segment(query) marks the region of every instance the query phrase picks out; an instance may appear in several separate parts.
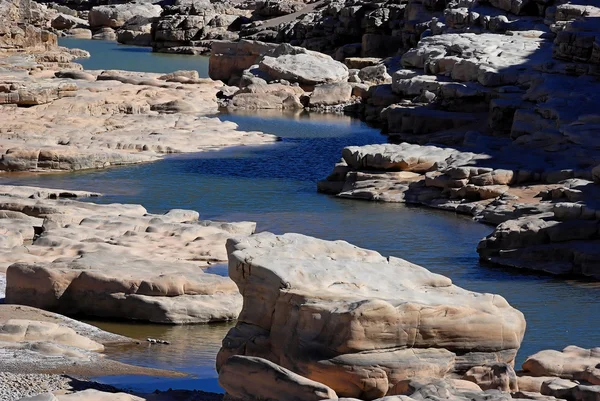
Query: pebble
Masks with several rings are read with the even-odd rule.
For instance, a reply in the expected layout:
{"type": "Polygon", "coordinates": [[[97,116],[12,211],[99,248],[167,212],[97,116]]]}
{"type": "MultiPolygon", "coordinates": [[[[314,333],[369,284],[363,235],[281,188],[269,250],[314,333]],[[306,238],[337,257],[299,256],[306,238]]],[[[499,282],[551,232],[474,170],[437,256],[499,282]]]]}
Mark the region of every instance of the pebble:
{"type": "Polygon", "coordinates": [[[71,388],[70,383],[72,379],[65,376],[45,374],[16,374],[5,372],[0,372],[0,400],[5,401],[14,401],[26,397],[48,392],[60,390],[67,390],[71,388]]]}

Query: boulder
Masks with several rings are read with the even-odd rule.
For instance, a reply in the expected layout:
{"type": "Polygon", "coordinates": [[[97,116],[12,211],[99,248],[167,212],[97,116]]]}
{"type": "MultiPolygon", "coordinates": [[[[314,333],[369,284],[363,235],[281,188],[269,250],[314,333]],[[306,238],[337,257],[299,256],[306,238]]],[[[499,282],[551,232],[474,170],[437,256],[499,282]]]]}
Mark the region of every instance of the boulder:
{"type": "Polygon", "coordinates": [[[600,385],[600,348],[585,349],[575,346],[568,346],[561,351],[549,350],[543,350],[527,358],[523,365],[523,369],[528,375],[535,376],[552,376],[574,380],[585,381],[595,385],[600,385]]]}
{"type": "Polygon", "coordinates": [[[309,106],[312,107],[329,106],[343,104],[348,102],[351,100],[353,87],[350,84],[343,82],[342,83],[322,84],[315,86],[309,100],[309,106]]]}
{"type": "Polygon", "coordinates": [[[90,29],[82,28],[73,28],[66,31],[65,30],[65,35],[75,38],[80,39],[85,39],[87,40],[92,39],[93,35],[91,30],[90,29]]]}
{"type": "Polygon", "coordinates": [[[89,25],[93,28],[108,27],[116,29],[124,25],[127,21],[136,16],[150,18],[161,16],[162,9],[159,5],[155,5],[150,3],[128,3],[126,4],[118,4],[97,6],[92,8],[88,15],[89,25]]]}
{"type": "Polygon", "coordinates": [[[379,64],[377,65],[364,67],[359,71],[358,75],[362,82],[368,82],[372,84],[384,84],[392,82],[392,77],[387,73],[387,69],[384,64],[379,64]]]}
{"type": "Polygon", "coordinates": [[[58,30],[66,30],[77,27],[87,27],[88,23],[86,20],[73,16],[61,13],[57,17],[53,19],[51,23],[51,27],[58,30]]]}
{"type": "Polygon", "coordinates": [[[266,401],[276,401],[285,399],[291,401],[319,401],[325,399],[338,399],[335,391],[325,385],[306,378],[262,358],[235,355],[229,358],[221,367],[219,373],[219,383],[226,391],[228,395],[240,399],[258,399],[266,401]]]}
{"type": "Polygon", "coordinates": [[[505,392],[514,392],[519,389],[517,377],[513,367],[511,365],[504,363],[495,363],[482,366],[476,366],[467,371],[463,379],[474,382],[483,390],[488,390],[493,389],[505,392]]]}
{"type": "Polygon", "coordinates": [[[138,46],[151,46],[152,42],[151,28],[153,19],[141,16],[135,16],[128,20],[120,27],[116,33],[117,36],[116,40],[120,43],[138,46]]]}
{"type": "Polygon", "coordinates": [[[260,42],[258,41],[240,40],[239,42],[223,41],[216,41],[212,44],[209,62],[209,76],[213,79],[226,81],[235,76],[241,76],[243,71],[256,64],[260,57],[264,55],[268,52],[278,47],[279,45],[260,42]]]}
{"type": "Polygon", "coordinates": [[[376,252],[356,247],[343,241],[325,241],[297,234],[276,235],[269,233],[261,233],[248,237],[228,240],[229,274],[244,297],[244,306],[237,324],[225,338],[217,359],[218,371],[232,355],[256,356],[270,360],[291,371],[331,387],[339,396],[371,399],[394,394],[394,388],[399,382],[415,377],[439,378],[465,372],[474,366],[496,361],[512,364],[523,337],[525,322],[522,314],[497,295],[473,293],[452,285],[451,280],[398,258],[385,258],[376,252]]]}
{"type": "Polygon", "coordinates": [[[104,27],[94,33],[92,37],[92,39],[97,40],[114,41],[118,38],[113,28],[104,27]]]}
{"type": "Polygon", "coordinates": [[[268,56],[263,57],[259,64],[259,70],[263,72],[272,79],[277,80],[283,79],[292,82],[296,82],[301,85],[309,87],[323,83],[345,82],[348,78],[348,68],[343,64],[326,55],[319,53],[306,51],[305,53],[289,54],[285,54],[276,57],[268,56]]]}

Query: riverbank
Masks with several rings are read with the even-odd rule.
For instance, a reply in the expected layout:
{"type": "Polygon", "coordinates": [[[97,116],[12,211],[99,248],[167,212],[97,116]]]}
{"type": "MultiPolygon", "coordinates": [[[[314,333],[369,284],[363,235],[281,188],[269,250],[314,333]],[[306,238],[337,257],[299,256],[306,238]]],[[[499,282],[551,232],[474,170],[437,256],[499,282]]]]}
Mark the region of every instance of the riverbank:
{"type": "MultiPolygon", "coordinates": [[[[141,187],[155,186],[154,179],[166,181],[156,185],[153,202],[170,208],[175,201],[187,209],[158,213],[140,206],[138,200],[129,205],[105,205],[62,199],[76,194],[39,188],[19,193],[14,188],[6,189],[5,212],[7,256],[23,259],[9,266],[7,298],[65,312],[173,323],[230,320],[239,313],[240,296],[247,297],[245,316],[227,336],[219,360],[223,383],[229,394],[244,395],[243,383],[260,383],[249,395],[262,396],[264,389],[277,393],[279,387],[267,385],[271,372],[283,373],[289,386],[282,398],[307,384],[299,374],[308,375],[319,396],[340,394],[369,399],[389,393],[428,397],[415,380],[406,381],[405,372],[424,372],[427,386],[447,389],[459,398],[463,396],[454,386],[479,393],[486,386],[503,391],[498,398],[519,397],[514,389],[539,393],[546,380],[530,379],[540,373],[572,379],[586,371],[555,372],[545,368],[534,374],[530,365],[521,384],[512,367],[523,337],[524,321],[521,314],[501,297],[503,291],[520,301],[528,319],[533,316],[532,343],[523,342],[522,354],[532,355],[528,347],[561,349],[565,344],[590,342],[589,349],[566,349],[559,358],[594,356],[595,332],[588,327],[597,307],[594,289],[552,281],[546,277],[521,275],[511,271],[489,271],[476,263],[464,249],[447,249],[471,241],[477,230],[466,220],[434,214],[430,220],[425,212],[378,204],[353,204],[334,198],[321,201],[330,207],[315,212],[304,191],[307,182],[314,196],[315,176],[328,161],[320,155],[331,148],[322,146],[325,141],[301,141],[297,138],[309,134],[299,126],[301,133],[292,140],[268,146],[237,148],[179,158],[170,158],[121,170],[131,183],[121,193],[135,193],[137,177],[143,177],[141,187]],[[228,221],[241,220],[230,215],[251,212],[288,231],[321,230],[333,240],[351,235],[364,242],[393,247],[402,258],[410,253],[435,262],[422,264],[446,270],[487,295],[457,288],[451,280],[408,262],[344,244],[291,235],[275,237],[267,233],[256,235],[253,223],[206,222],[203,199],[190,211],[191,200],[205,197],[208,192],[228,221]],[[177,188],[178,174],[212,175],[214,185],[198,185],[198,176],[177,188]],[[258,312],[278,300],[273,325],[258,312]],[[550,309],[568,329],[548,317],[548,299],[564,298],[550,309]],[[340,383],[330,372],[341,366],[350,379],[340,383]],[[177,174],[144,174],[166,166],[174,167],[177,174]],[[223,248],[224,239],[233,236],[227,257],[223,248]],[[465,319],[459,328],[448,316],[465,319]],[[229,364],[222,355],[238,354],[229,364]],[[227,276],[234,277],[240,291],[233,287],[227,276]],[[397,320],[398,308],[410,308],[397,320]],[[372,352],[371,343],[385,351],[372,352]],[[418,343],[426,348],[405,349],[418,343]],[[229,258],[229,272],[221,266],[229,258]],[[297,154],[289,158],[281,149],[297,154]],[[397,327],[387,333],[390,321],[397,327]],[[262,198],[253,196],[267,188],[262,198]],[[531,291],[531,281],[536,282],[536,292],[531,291]],[[329,324],[337,328],[319,330],[329,324]],[[388,213],[367,213],[388,209],[388,213]],[[343,204],[346,213],[337,213],[343,204]],[[257,355],[268,360],[253,360],[257,355]],[[350,266],[360,260],[361,266],[350,266]]],[[[146,76],[133,73],[109,73],[110,79],[151,92],[146,76]]],[[[195,74],[186,73],[171,77],[181,85],[199,85],[195,74]]],[[[550,366],[555,360],[533,355],[531,359],[550,366]]],[[[570,381],[566,386],[574,392],[588,390],[570,381]]],[[[572,397],[570,390],[562,393],[558,390],[550,395],[572,397]]],[[[95,172],[81,172],[81,176],[93,177],[95,172]]]]}

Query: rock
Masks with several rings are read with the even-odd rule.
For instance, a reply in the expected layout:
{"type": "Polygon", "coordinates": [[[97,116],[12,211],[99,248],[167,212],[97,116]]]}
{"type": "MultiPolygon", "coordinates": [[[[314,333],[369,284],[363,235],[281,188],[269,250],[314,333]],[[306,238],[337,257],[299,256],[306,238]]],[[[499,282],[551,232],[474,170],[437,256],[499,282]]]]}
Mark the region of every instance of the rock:
{"type": "Polygon", "coordinates": [[[164,154],[186,152],[231,145],[235,143],[257,143],[276,140],[276,137],[260,133],[242,133],[234,123],[224,123],[210,116],[218,109],[215,96],[223,83],[177,76],[177,81],[157,80],[162,74],[104,71],[100,75],[55,68],[59,74],[48,71],[59,78],[39,79],[22,70],[18,76],[11,70],[0,75],[18,77],[17,83],[0,93],[0,102],[22,106],[45,105],[39,108],[4,108],[0,138],[0,171],[13,171],[75,170],[154,161],[164,154]],[[15,138],[13,131],[18,130],[24,134],[15,138]]]}
{"type": "Polygon", "coordinates": [[[350,69],[356,69],[360,70],[367,67],[376,66],[382,63],[383,60],[380,58],[371,58],[353,57],[349,57],[344,59],[344,64],[350,69]]]}
{"type": "Polygon", "coordinates": [[[74,38],[81,39],[85,39],[87,40],[92,39],[92,34],[91,30],[84,28],[73,28],[66,31],[65,32],[66,35],[74,38]]]}
{"type": "Polygon", "coordinates": [[[347,164],[354,169],[389,170],[418,172],[422,173],[437,168],[447,167],[447,159],[457,159],[465,162],[474,159],[475,155],[471,153],[462,153],[452,149],[448,149],[432,146],[426,146],[412,145],[407,143],[403,143],[398,145],[389,144],[379,145],[368,145],[360,147],[348,147],[344,148],[342,155],[347,164]]]}
{"type": "Polygon", "coordinates": [[[81,349],[92,351],[103,351],[105,346],[78,334],[72,329],[55,323],[18,319],[11,319],[0,324],[0,342],[37,342],[42,341],[65,345],[81,349]]]}
{"type": "Polygon", "coordinates": [[[309,100],[309,106],[311,107],[328,106],[342,104],[346,103],[351,100],[353,87],[347,83],[334,83],[332,84],[323,84],[315,86],[309,100]]]}
{"type": "Polygon", "coordinates": [[[263,43],[257,41],[241,40],[238,42],[225,41],[212,43],[211,52],[209,63],[209,75],[212,79],[219,80],[226,82],[233,76],[241,76],[243,71],[256,64],[260,57],[278,46],[275,44],[263,43]]]}
{"type": "Polygon", "coordinates": [[[111,28],[105,27],[93,34],[92,39],[97,40],[114,41],[117,39],[117,35],[113,29],[111,28]]]}
{"type": "Polygon", "coordinates": [[[392,78],[387,72],[385,65],[381,64],[378,65],[365,67],[360,70],[358,75],[362,82],[368,82],[374,84],[383,84],[392,82],[392,78]]]}
{"type": "Polygon", "coordinates": [[[241,300],[231,279],[202,271],[213,263],[225,260],[224,240],[232,235],[247,235],[254,231],[255,223],[219,223],[197,220],[198,212],[175,210],[161,216],[148,214],[140,205],[98,205],[83,202],[12,196],[0,195],[0,209],[43,217],[43,233],[35,238],[26,230],[27,224],[40,224],[35,221],[23,221],[23,231],[12,234],[31,238],[32,244],[25,247],[23,241],[6,248],[0,248],[0,268],[7,268],[6,302],[34,306],[70,314],[81,314],[167,323],[194,323],[236,319],[241,307],[241,300]]]}
{"type": "Polygon", "coordinates": [[[525,323],[522,314],[509,306],[504,299],[497,295],[471,293],[452,285],[450,279],[432,273],[421,267],[396,258],[385,258],[375,252],[358,248],[342,241],[329,242],[296,234],[274,235],[266,232],[242,239],[229,239],[227,246],[229,257],[229,273],[244,296],[244,307],[237,325],[227,334],[217,359],[219,370],[231,355],[257,356],[275,362],[296,373],[331,387],[339,396],[371,399],[393,394],[395,384],[413,377],[443,377],[481,365],[483,360],[493,361],[498,360],[512,364],[523,335],[525,323]],[[389,277],[399,278],[393,282],[389,277]]]}
{"type": "Polygon", "coordinates": [[[259,399],[267,401],[284,399],[292,401],[319,401],[325,399],[338,399],[335,391],[325,385],[306,378],[262,358],[235,355],[227,359],[219,371],[219,383],[226,391],[228,395],[241,399],[259,399]]]}
{"type": "Polygon", "coordinates": [[[65,71],[59,71],[54,74],[58,78],[69,79],[80,80],[91,81],[95,81],[96,77],[94,75],[81,71],[63,70],[65,71]]]}
{"type": "Polygon", "coordinates": [[[511,392],[518,391],[519,388],[516,374],[512,366],[505,363],[498,363],[481,366],[477,366],[470,369],[463,377],[466,380],[471,381],[479,385],[482,390],[496,389],[505,392],[511,392]]]}
{"type": "Polygon", "coordinates": [[[78,27],[83,28],[87,27],[88,25],[86,20],[73,16],[61,13],[57,17],[53,19],[51,23],[51,27],[58,30],[66,30],[78,27]]]}
{"type": "Polygon", "coordinates": [[[155,5],[150,3],[131,3],[127,4],[120,4],[106,5],[93,7],[90,11],[88,16],[89,24],[92,28],[108,27],[114,29],[119,28],[132,18],[137,16],[142,17],[151,18],[160,16],[162,9],[159,5],[155,5]]]}
{"type": "Polygon", "coordinates": [[[138,46],[152,46],[152,36],[151,34],[152,20],[153,19],[141,16],[135,16],[128,20],[120,27],[116,33],[116,40],[120,43],[138,46]]]}
{"type": "Polygon", "coordinates": [[[334,60],[328,56],[314,52],[306,52],[308,53],[290,54],[286,54],[276,57],[264,56],[259,64],[259,70],[265,73],[273,79],[283,79],[293,82],[297,82],[302,85],[311,86],[323,83],[333,83],[346,81],[348,77],[348,68],[343,64],[334,60]]]}
{"type": "Polygon", "coordinates": [[[304,2],[299,1],[287,0],[262,0],[257,2],[256,7],[255,13],[263,17],[274,17],[286,15],[294,13],[300,10],[306,6],[304,2]]]}
{"type": "Polygon", "coordinates": [[[597,367],[600,363],[600,348],[585,349],[575,346],[567,346],[562,352],[553,350],[547,350],[541,351],[527,358],[523,365],[523,370],[532,376],[555,376],[564,379],[578,380],[600,385],[600,371],[597,367]]]}

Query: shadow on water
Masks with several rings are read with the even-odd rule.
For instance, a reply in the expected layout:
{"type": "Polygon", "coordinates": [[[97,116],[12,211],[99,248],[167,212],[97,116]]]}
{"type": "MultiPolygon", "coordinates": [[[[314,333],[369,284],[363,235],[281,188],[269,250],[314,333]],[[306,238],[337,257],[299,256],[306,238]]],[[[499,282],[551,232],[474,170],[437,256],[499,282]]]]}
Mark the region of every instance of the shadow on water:
{"type": "MultiPolygon", "coordinates": [[[[91,201],[102,203],[142,203],[150,212],[161,213],[173,208],[197,209],[203,219],[257,221],[258,231],[297,232],[326,239],[344,239],[359,246],[406,259],[451,278],[455,284],[474,291],[500,294],[525,314],[529,326],[517,360],[517,366],[528,356],[542,349],[560,349],[569,344],[590,347],[600,345],[600,333],[595,325],[600,304],[600,288],[580,281],[564,281],[545,275],[480,265],[475,249],[477,242],[492,231],[490,227],[472,222],[470,218],[439,211],[396,204],[352,201],[316,193],[316,181],[328,175],[345,146],[387,142],[387,138],[363,123],[346,117],[312,114],[288,115],[255,113],[251,115],[221,114],[218,118],[237,123],[241,129],[268,132],[282,137],[282,142],[256,147],[239,147],[218,151],[169,157],[155,163],[96,171],[38,176],[2,177],[0,182],[103,192],[105,196],[91,201]]],[[[116,383],[137,389],[150,390],[157,388],[196,388],[208,390],[217,388],[214,359],[228,325],[172,326],[138,325],[101,322],[96,324],[108,330],[142,339],[153,336],[171,341],[176,346],[169,348],[149,345],[146,352],[108,351],[108,355],[121,361],[155,367],[182,370],[196,375],[197,379],[182,382],[164,379],[131,377],[101,378],[105,383],[116,383]]],[[[118,60],[121,69],[140,70],[144,63],[141,58],[131,61],[118,60]]],[[[62,43],[95,52],[96,41],[62,43]]],[[[92,57],[96,66],[87,68],[114,68],[101,64],[106,57],[92,57]]],[[[214,266],[215,270],[224,275],[225,266],[214,266]]],[[[153,63],[160,58],[149,52],[153,63]]],[[[169,71],[182,68],[170,64],[169,71]]]]}

